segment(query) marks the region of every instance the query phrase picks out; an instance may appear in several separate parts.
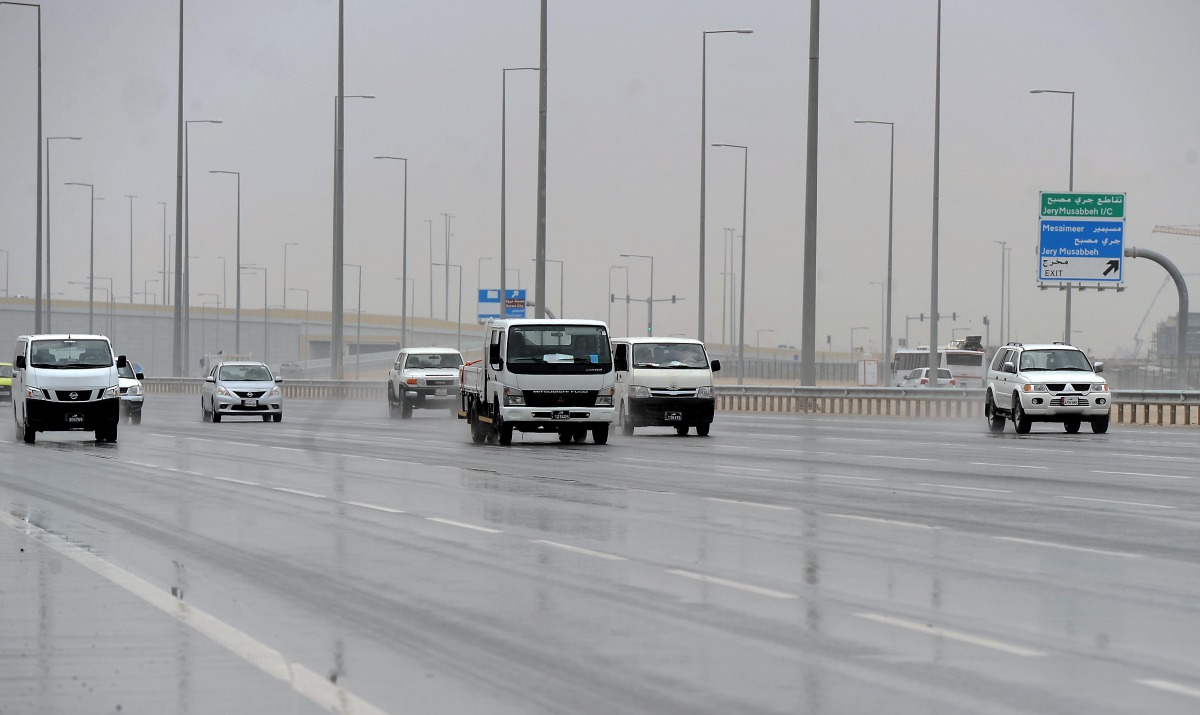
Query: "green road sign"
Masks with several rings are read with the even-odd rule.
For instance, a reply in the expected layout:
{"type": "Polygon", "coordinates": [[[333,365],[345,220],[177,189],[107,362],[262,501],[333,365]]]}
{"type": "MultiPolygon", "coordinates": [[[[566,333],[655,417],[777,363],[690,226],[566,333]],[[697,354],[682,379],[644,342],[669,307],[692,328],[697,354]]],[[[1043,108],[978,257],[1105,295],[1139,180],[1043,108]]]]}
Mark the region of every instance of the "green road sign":
{"type": "Polygon", "coordinates": [[[1089,218],[1118,219],[1125,218],[1125,193],[1089,193],[1041,192],[1041,216],[1045,218],[1089,218]]]}

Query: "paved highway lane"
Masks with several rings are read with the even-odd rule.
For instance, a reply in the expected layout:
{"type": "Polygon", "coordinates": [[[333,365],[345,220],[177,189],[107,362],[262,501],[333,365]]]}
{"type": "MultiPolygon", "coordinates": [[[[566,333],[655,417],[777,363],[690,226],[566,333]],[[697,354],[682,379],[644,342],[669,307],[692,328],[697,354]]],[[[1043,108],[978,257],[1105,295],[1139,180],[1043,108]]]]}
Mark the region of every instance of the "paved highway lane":
{"type": "Polygon", "coordinates": [[[243,421],[202,424],[196,398],[155,396],[140,427],[123,427],[116,445],[98,445],[79,435],[41,434],[35,446],[3,441],[0,626],[9,635],[0,657],[0,712],[183,712],[552,713],[1193,713],[1200,709],[1200,458],[1200,434],[1190,429],[1114,428],[1108,435],[1069,435],[1039,424],[1029,436],[989,435],[983,422],[722,414],[708,439],[648,428],[598,445],[560,445],[553,436],[515,436],[513,446],[471,445],[465,424],[434,411],[390,421],[381,403],[290,401],[282,424],[243,421]]]}

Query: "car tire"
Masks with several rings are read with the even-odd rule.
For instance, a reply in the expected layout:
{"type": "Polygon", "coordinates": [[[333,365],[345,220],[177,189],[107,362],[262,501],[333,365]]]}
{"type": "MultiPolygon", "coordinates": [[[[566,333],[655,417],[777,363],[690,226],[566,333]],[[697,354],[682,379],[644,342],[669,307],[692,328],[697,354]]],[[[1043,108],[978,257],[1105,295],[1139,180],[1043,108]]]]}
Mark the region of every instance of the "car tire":
{"type": "Polygon", "coordinates": [[[409,419],[412,417],[413,409],[412,403],[402,397],[399,404],[400,408],[400,417],[403,419],[409,419]]]}
{"type": "Polygon", "coordinates": [[[619,413],[619,419],[622,434],[626,436],[630,436],[634,434],[635,427],[631,418],[626,412],[624,403],[622,402],[619,413]]]}
{"type": "Polygon", "coordinates": [[[281,412],[273,415],[272,420],[273,422],[278,423],[282,422],[283,417],[281,412]]]}
{"type": "Polygon", "coordinates": [[[221,423],[221,417],[220,413],[215,410],[215,407],[211,414],[211,422],[216,423],[221,423]]]}
{"type": "Polygon", "coordinates": [[[474,444],[480,444],[486,441],[488,434],[488,430],[483,422],[479,420],[473,408],[468,411],[468,418],[470,429],[471,439],[474,444]]]}
{"type": "Polygon", "coordinates": [[[573,437],[573,442],[582,444],[586,442],[587,436],[587,429],[579,429],[574,432],[573,437]]]}
{"type": "Polygon", "coordinates": [[[140,412],[131,415],[130,420],[131,424],[136,425],[140,425],[142,416],[140,412]]]}
{"type": "Polygon", "coordinates": [[[21,432],[23,441],[28,444],[34,444],[36,440],[36,430],[35,430],[27,424],[22,428],[18,427],[21,432]]]}
{"type": "Polygon", "coordinates": [[[994,434],[999,434],[1004,431],[1005,423],[1005,418],[997,413],[992,394],[988,393],[985,405],[985,416],[988,421],[989,431],[994,434]]]}
{"type": "Polygon", "coordinates": [[[498,443],[503,446],[511,445],[513,437],[513,433],[514,429],[513,426],[501,424],[501,425],[498,429],[498,443]]]}
{"type": "Polygon", "coordinates": [[[594,443],[598,445],[603,445],[607,443],[609,435],[609,425],[606,424],[592,429],[592,438],[594,443]]]}
{"type": "Polygon", "coordinates": [[[266,415],[262,415],[262,421],[265,422],[270,422],[272,418],[273,417],[269,414],[264,414],[266,415]]]}
{"type": "Polygon", "coordinates": [[[1013,419],[1015,431],[1019,434],[1028,434],[1031,430],[1032,422],[1023,408],[1019,394],[1013,393],[1013,419]]]}
{"type": "Polygon", "coordinates": [[[675,430],[678,435],[683,436],[688,435],[689,427],[685,425],[675,426],[675,430]]]}
{"type": "Polygon", "coordinates": [[[575,436],[573,430],[568,429],[564,429],[558,432],[558,441],[562,444],[567,444],[571,442],[575,436]]]}
{"type": "Polygon", "coordinates": [[[1107,432],[1110,424],[1110,417],[1108,415],[1098,418],[1094,418],[1090,421],[1092,430],[1096,434],[1103,434],[1107,432]]]}
{"type": "Polygon", "coordinates": [[[697,425],[696,426],[696,432],[698,436],[708,436],[710,433],[711,423],[702,423],[697,425]]]}
{"type": "Polygon", "coordinates": [[[1064,422],[1064,428],[1066,433],[1071,434],[1075,434],[1079,432],[1081,427],[1081,419],[1075,419],[1064,422]]]}
{"type": "Polygon", "coordinates": [[[389,417],[392,419],[397,419],[400,415],[400,407],[395,398],[393,389],[391,383],[388,384],[388,399],[389,417]]]}

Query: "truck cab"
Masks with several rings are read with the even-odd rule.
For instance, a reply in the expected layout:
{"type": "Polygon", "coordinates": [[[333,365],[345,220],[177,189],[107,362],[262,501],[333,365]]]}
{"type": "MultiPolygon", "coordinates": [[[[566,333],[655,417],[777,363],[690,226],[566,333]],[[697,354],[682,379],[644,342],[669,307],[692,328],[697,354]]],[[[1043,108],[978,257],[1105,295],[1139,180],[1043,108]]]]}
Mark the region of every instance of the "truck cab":
{"type": "Polygon", "coordinates": [[[622,434],[633,435],[635,427],[654,426],[673,427],[679,435],[686,435],[692,427],[700,437],[709,434],[715,412],[714,373],[721,369],[720,360],[710,360],[701,341],[683,338],[627,337],[613,339],[614,361],[616,368],[616,405],[622,434]]]}
{"type": "Polygon", "coordinates": [[[606,443],[615,412],[613,405],[615,375],[607,326],[600,320],[510,319],[490,321],[485,326],[482,360],[463,368],[461,417],[468,420],[475,443],[494,438],[502,444],[510,444],[514,431],[529,433],[557,433],[560,442],[584,442],[589,430],[596,445],[606,443]]]}

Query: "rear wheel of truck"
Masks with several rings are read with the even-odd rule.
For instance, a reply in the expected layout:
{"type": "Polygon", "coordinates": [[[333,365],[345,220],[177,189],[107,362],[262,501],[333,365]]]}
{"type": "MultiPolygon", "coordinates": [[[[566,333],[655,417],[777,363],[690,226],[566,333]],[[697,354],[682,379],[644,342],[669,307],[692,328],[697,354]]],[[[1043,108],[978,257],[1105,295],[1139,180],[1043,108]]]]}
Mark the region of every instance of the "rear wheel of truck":
{"type": "Polygon", "coordinates": [[[574,434],[572,430],[568,428],[564,428],[558,432],[558,441],[563,444],[566,444],[571,442],[574,436],[574,434]]]}
{"type": "Polygon", "coordinates": [[[602,445],[607,443],[609,434],[609,425],[606,424],[592,429],[592,434],[593,442],[596,444],[602,445]]]}
{"type": "Polygon", "coordinates": [[[710,432],[711,423],[703,423],[696,425],[696,435],[703,436],[708,436],[710,432]]]}
{"type": "Polygon", "coordinates": [[[688,434],[689,428],[690,427],[684,425],[676,426],[675,429],[678,435],[683,436],[688,434]]]}
{"type": "Polygon", "coordinates": [[[488,438],[488,430],[486,425],[480,421],[475,413],[473,407],[468,410],[468,417],[472,442],[475,444],[481,444],[488,438]]]}
{"type": "Polygon", "coordinates": [[[500,445],[505,446],[511,445],[512,441],[514,428],[510,425],[501,424],[498,430],[498,441],[500,445]]]}

